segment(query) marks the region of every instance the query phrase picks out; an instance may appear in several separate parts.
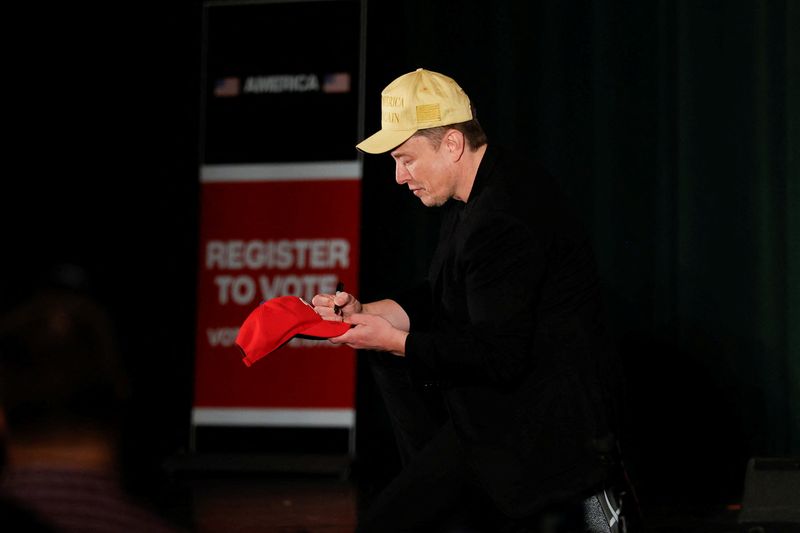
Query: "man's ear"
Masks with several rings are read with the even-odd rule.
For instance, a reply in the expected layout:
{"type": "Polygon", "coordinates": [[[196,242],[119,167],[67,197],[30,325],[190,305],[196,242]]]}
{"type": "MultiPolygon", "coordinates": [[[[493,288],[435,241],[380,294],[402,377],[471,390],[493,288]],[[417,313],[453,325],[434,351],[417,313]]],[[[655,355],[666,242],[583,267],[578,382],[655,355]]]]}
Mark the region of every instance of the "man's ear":
{"type": "Polygon", "coordinates": [[[450,129],[446,131],[442,142],[450,155],[453,162],[456,162],[460,160],[464,152],[466,140],[463,133],[455,129],[450,129]]]}

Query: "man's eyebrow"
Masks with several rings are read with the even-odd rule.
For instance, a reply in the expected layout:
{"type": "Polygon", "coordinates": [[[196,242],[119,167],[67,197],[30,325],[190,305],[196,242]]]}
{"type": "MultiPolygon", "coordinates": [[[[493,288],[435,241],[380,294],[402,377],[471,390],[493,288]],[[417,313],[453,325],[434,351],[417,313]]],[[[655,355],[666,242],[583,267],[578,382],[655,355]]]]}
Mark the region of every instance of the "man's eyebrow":
{"type": "Polygon", "coordinates": [[[391,156],[395,158],[401,157],[405,155],[407,155],[401,150],[395,150],[390,153],[391,156]]]}

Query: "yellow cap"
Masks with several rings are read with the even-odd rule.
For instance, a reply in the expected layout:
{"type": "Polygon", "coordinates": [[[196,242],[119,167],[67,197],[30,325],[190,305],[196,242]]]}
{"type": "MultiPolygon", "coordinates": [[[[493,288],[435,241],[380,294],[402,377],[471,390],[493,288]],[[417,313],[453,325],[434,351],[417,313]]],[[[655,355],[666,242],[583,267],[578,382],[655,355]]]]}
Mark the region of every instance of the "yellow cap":
{"type": "Polygon", "coordinates": [[[371,154],[377,154],[389,151],[403,143],[419,130],[469,121],[473,118],[469,99],[460,86],[450,77],[420,68],[413,72],[400,76],[388,85],[381,93],[382,121],[380,130],[357,145],[358,149],[371,154]]]}

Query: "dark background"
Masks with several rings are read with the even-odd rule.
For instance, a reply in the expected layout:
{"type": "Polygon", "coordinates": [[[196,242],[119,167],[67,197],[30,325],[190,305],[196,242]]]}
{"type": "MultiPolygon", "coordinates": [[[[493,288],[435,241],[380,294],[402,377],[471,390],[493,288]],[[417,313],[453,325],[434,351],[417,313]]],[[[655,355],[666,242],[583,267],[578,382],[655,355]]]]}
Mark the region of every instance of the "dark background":
{"type": "MultiPolygon", "coordinates": [[[[663,504],[713,504],[739,501],[748,457],[800,455],[800,5],[794,1],[441,1],[371,2],[368,9],[366,129],[379,127],[378,92],[396,76],[421,66],[454,76],[471,97],[490,139],[540,158],[574,199],[591,231],[606,292],[609,315],[628,377],[628,422],[625,453],[642,501],[663,504]]],[[[197,245],[202,3],[189,0],[98,6],[10,7],[6,23],[22,30],[7,44],[7,155],[2,191],[3,307],[9,307],[56,262],[80,264],[88,273],[92,292],[112,310],[134,393],[127,440],[130,469],[143,486],[160,477],[164,459],[187,451],[191,402],[197,245]]],[[[428,210],[395,184],[389,158],[366,158],[362,213],[362,296],[366,301],[424,273],[435,237],[437,210],[428,210]]],[[[380,401],[361,362],[358,395],[358,460],[354,471],[379,486],[397,466],[380,401]]]]}

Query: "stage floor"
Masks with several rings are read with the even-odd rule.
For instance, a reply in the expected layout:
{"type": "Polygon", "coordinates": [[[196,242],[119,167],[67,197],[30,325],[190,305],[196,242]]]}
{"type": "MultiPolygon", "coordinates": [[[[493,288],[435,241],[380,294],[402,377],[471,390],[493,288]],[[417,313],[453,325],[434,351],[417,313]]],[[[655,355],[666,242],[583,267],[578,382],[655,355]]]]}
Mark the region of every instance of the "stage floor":
{"type": "MultiPolygon", "coordinates": [[[[184,528],[197,533],[352,533],[357,523],[360,489],[353,480],[344,456],[230,456],[218,455],[182,459],[169,465],[173,480],[175,497],[166,506],[165,513],[184,528]]],[[[735,506],[653,505],[642,508],[648,533],[739,533],[744,530],[736,522],[738,510],[735,506]]]]}

